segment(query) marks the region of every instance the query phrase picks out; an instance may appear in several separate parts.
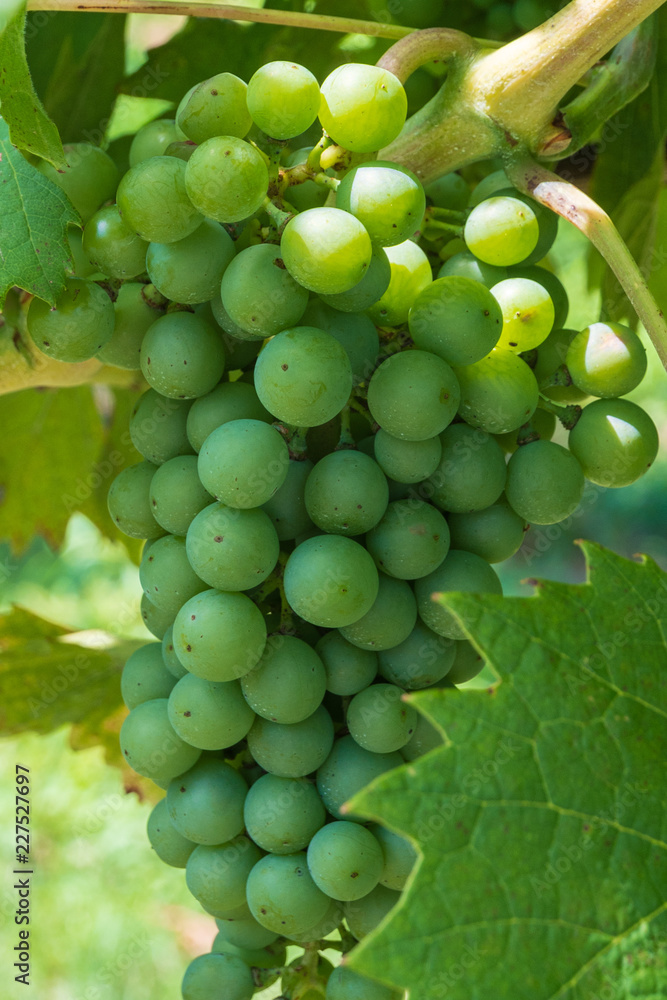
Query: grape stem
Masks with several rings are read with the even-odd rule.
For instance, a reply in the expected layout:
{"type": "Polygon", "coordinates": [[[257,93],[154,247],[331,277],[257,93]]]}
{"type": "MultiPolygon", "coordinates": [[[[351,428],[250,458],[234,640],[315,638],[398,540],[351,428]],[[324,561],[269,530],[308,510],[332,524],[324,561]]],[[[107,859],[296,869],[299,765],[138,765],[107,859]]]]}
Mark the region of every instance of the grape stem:
{"type": "Polygon", "coordinates": [[[392,46],[378,62],[377,65],[392,72],[404,83],[414,71],[426,63],[447,62],[454,57],[461,58],[474,55],[480,48],[471,37],[457,30],[445,28],[431,28],[414,32],[392,46]]]}
{"type": "Polygon", "coordinates": [[[540,392],[540,408],[555,415],[561,423],[567,430],[571,430],[577,423],[582,413],[582,407],[577,404],[563,405],[556,403],[540,392]]]}
{"type": "Polygon", "coordinates": [[[615,275],[651,339],[663,365],[667,371],[667,324],[650,291],[645,278],[610,218],[591,198],[575,186],[527,157],[506,163],[505,170],[515,186],[575,225],[589,240],[605,260],[615,275]]]}

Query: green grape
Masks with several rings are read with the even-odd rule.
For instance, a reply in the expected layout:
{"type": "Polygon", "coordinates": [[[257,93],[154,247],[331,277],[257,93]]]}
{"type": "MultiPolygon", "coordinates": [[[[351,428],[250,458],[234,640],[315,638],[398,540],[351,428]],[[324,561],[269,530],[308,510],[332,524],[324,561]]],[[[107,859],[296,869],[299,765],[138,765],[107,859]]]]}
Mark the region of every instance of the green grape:
{"type": "Polygon", "coordinates": [[[151,812],[147,823],[147,834],[151,846],[161,861],[170,866],[180,868],[185,868],[189,857],[195,849],[197,845],[183,837],[174,827],[169,817],[166,799],[161,799],[155,806],[151,812]]]}
{"type": "Polygon", "coordinates": [[[187,669],[182,665],[175,651],[173,641],[173,625],[170,625],[164,634],[161,644],[163,661],[166,668],[173,677],[178,680],[188,673],[187,669]]]}
{"type": "Polygon", "coordinates": [[[370,380],[368,391],[368,405],[374,420],[391,435],[402,440],[413,441],[422,441],[441,433],[451,422],[456,413],[460,399],[459,384],[454,373],[447,363],[432,353],[418,350],[409,350],[391,356],[382,362],[370,380]]]}
{"type": "Polygon", "coordinates": [[[99,275],[99,269],[91,263],[87,255],[83,249],[83,235],[82,231],[72,225],[68,225],[67,230],[67,239],[69,247],[71,262],[66,269],[67,276],[71,276],[84,279],[94,276],[99,275]]]}
{"type": "Polygon", "coordinates": [[[498,197],[510,197],[523,203],[536,217],[539,229],[539,236],[535,248],[522,263],[529,267],[542,260],[550,250],[556,238],[558,231],[558,222],[559,216],[548,208],[542,205],[535,199],[521,192],[510,186],[504,190],[496,192],[498,197]]]}
{"type": "Polygon", "coordinates": [[[151,242],[166,243],[178,241],[193,233],[203,221],[203,217],[189,199],[186,188],[186,163],[173,157],[155,156],[135,164],[122,178],[117,191],[117,203],[122,217],[126,224],[145,240],[151,242]]]}
{"type": "Polygon", "coordinates": [[[496,267],[479,260],[470,252],[466,250],[455,254],[443,263],[437,275],[437,279],[445,277],[463,277],[480,283],[489,289],[496,284],[508,277],[508,270],[503,267],[496,267]]]}
{"type": "Polygon", "coordinates": [[[359,940],[375,929],[400,899],[400,894],[382,885],[378,885],[371,893],[359,900],[349,902],[344,905],[345,918],[352,936],[359,940]]]}
{"type": "Polygon", "coordinates": [[[257,665],[266,645],[267,630],[262,613],[254,603],[244,594],[208,590],[196,596],[183,605],[175,619],[173,633],[173,644],[178,659],[189,672],[205,680],[221,682],[240,678],[257,665]]]}
{"type": "Polygon", "coordinates": [[[428,478],[437,468],[442,454],[441,440],[438,436],[420,441],[404,441],[392,436],[381,428],[372,439],[375,459],[385,475],[400,483],[413,484],[428,478]]]}
{"type": "Polygon", "coordinates": [[[374,836],[363,826],[349,821],[337,821],[328,824],[316,833],[310,843],[307,853],[308,868],[315,883],[322,892],[334,899],[343,901],[356,900],[366,895],[377,885],[383,869],[383,855],[380,845],[374,836]]]}
{"type": "Polygon", "coordinates": [[[250,789],[244,806],[244,817],[247,833],[262,849],[278,855],[291,854],[306,848],[314,835],[325,823],[326,813],[315,786],[305,779],[281,777],[271,774],[264,774],[250,789]]]}
{"type": "Polygon", "coordinates": [[[203,679],[188,673],[174,686],[169,698],[169,719],[174,729],[182,739],[191,745],[203,750],[220,750],[233,746],[246,736],[254,720],[254,714],[245,701],[239,684],[236,680],[228,682],[216,682],[203,679]]]}
{"type": "Polygon", "coordinates": [[[222,377],[225,363],[224,349],[221,336],[213,327],[190,312],[177,311],[161,317],[149,328],[143,340],[140,353],[141,369],[149,385],[162,395],[174,399],[194,398],[205,395],[212,390],[222,377]]]}
{"type": "Polygon", "coordinates": [[[483,262],[497,266],[509,266],[526,260],[533,252],[538,244],[539,234],[539,226],[537,216],[534,210],[515,196],[493,195],[475,206],[468,217],[464,229],[464,239],[470,251],[483,262]]]}
{"type": "MultiPolygon", "coordinates": [[[[251,950],[270,948],[277,942],[278,935],[274,932],[269,931],[256,921],[248,909],[249,915],[245,918],[240,918],[233,920],[216,919],[216,923],[219,933],[216,942],[221,938],[228,944],[240,949],[251,950]]],[[[282,946],[278,942],[275,947],[278,952],[282,946]]]]}
{"type": "Polygon", "coordinates": [[[377,570],[370,555],[359,543],[340,535],[322,535],[310,538],[298,545],[288,558],[284,573],[285,596],[293,610],[306,621],[322,627],[339,627],[352,624],[369,611],[377,597],[379,585],[377,570]]]}
{"type": "Polygon", "coordinates": [[[424,251],[415,243],[407,239],[405,242],[385,250],[390,266],[390,280],[387,288],[383,293],[367,311],[370,318],[379,326],[399,326],[408,321],[409,313],[417,297],[433,280],[431,265],[424,251]]]}
{"type": "Polygon", "coordinates": [[[283,724],[257,717],[248,735],[248,749],[257,763],[265,770],[280,777],[300,778],[317,769],[327,759],[333,744],[333,725],[330,714],[320,705],[310,717],[297,723],[283,724]]]}
{"type": "Polygon", "coordinates": [[[590,325],[575,336],[569,346],[565,362],[575,387],[589,395],[606,398],[623,396],[638,386],[646,372],[647,360],[645,348],[636,333],[629,328],[616,323],[599,322],[590,325]]]}
{"type": "Polygon", "coordinates": [[[529,279],[511,277],[492,287],[491,292],[500,306],[503,321],[501,335],[497,345],[499,349],[520,353],[536,347],[545,340],[553,328],[555,312],[553,303],[547,291],[543,285],[529,279]]]}
{"type": "Polygon", "coordinates": [[[326,304],[342,312],[360,313],[371,307],[374,303],[378,302],[388,289],[392,274],[392,270],[389,258],[384,249],[379,247],[373,247],[371,259],[365,274],[359,283],[347,291],[335,294],[321,294],[321,300],[326,304]]]}
{"type": "Polygon", "coordinates": [[[240,510],[215,503],[203,509],[193,520],[187,534],[187,555],[196,573],[211,587],[227,591],[244,591],[259,585],[267,578],[275,566],[279,556],[279,541],[271,520],[263,510],[257,509],[240,510]]]}
{"type": "MultiPolygon", "coordinates": [[[[334,931],[338,930],[343,920],[342,903],[329,898],[328,907],[323,917],[305,931],[299,934],[288,935],[288,941],[303,945],[322,940],[334,931]]],[[[321,1000],[321,994],[317,994],[315,997],[306,995],[303,1000],[321,1000]]]]}
{"type": "Polygon", "coordinates": [[[143,593],[140,606],[142,619],[149,632],[157,638],[161,640],[167,632],[168,628],[173,625],[174,616],[168,611],[157,608],[147,597],[143,593]]]}
{"type": "Polygon", "coordinates": [[[551,440],[556,430],[557,421],[555,415],[550,413],[538,406],[529,421],[519,429],[502,435],[496,435],[495,439],[507,454],[513,454],[519,446],[518,440],[521,435],[529,430],[544,440],[551,440]]]}
{"type": "MultiPolygon", "coordinates": [[[[247,792],[246,782],[236,769],[224,761],[203,756],[196,764],[169,784],[166,798],[170,819],[178,831],[186,838],[198,844],[216,845],[225,843],[237,836],[243,831],[243,806],[247,792]]],[[[188,747],[194,753],[200,752],[188,747]]]]}
{"type": "Polygon", "coordinates": [[[129,151],[129,165],[133,166],[142,161],[153,157],[163,155],[170,144],[183,138],[183,134],[176,124],[174,119],[159,119],[148,123],[140,128],[133,137],[129,151]]]}
{"type": "Polygon", "coordinates": [[[338,966],[331,975],[327,983],[326,994],[326,1000],[402,1000],[403,993],[389,988],[380,983],[368,978],[345,966],[338,966]]]}
{"type": "Polygon", "coordinates": [[[87,222],[103,202],[113,198],[118,182],[118,170],[112,159],[99,147],[86,143],[73,143],[64,145],[63,150],[67,166],[65,170],[58,170],[45,160],[40,160],[36,168],[64,192],[80,216],[83,223],[87,222]]]}
{"type": "Polygon", "coordinates": [[[405,581],[392,578],[380,573],[378,595],[371,609],[360,619],[353,624],[340,629],[341,635],[351,643],[365,650],[381,650],[390,648],[399,644],[408,636],[414,627],[417,616],[415,599],[411,589],[405,581]]]}
{"type": "Polygon", "coordinates": [[[426,207],[424,190],[417,176],[407,168],[385,161],[374,161],[355,167],[345,175],[336,192],[336,203],[337,207],[355,216],[364,226],[374,244],[385,247],[399,244],[411,237],[420,227],[426,207]]]}
{"type": "Polygon", "coordinates": [[[187,436],[193,449],[199,453],[206,438],[216,429],[229,421],[246,419],[253,420],[260,420],[270,423],[273,418],[261,403],[252,385],[238,381],[221,383],[207,395],[198,398],[192,404],[187,416],[187,436]]]}
{"type": "Polygon", "coordinates": [[[507,503],[498,502],[486,508],[468,513],[453,513],[448,517],[452,547],[472,552],[490,563],[498,563],[510,558],[519,550],[528,527],[524,519],[514,512],[507,503]]]}
{"type": "Polygon", "coordinates": [[[398,78],[391,72],[380,67],[354,63],[347,63],[334,70],[325,80],[321,88],[321,103],[319,115],[323,127],[338,145],[355,152],[371,152],[387,146],[396,139],[404,125],[407,113],[407,96],[398,78]]]}
{"type": "Polygon", "coordinates": [[[305,505],[305,492],[307,480],[314,467],[311,461],[307,460],[289,460],[286,479],[273,496],[262,507],[272,521],[280,541],[293,540],[313,526],[305,505]]]}
{"type": "Polygon", "coordinates": [[[262,851],[246,836],[241,835],[224,844],[216,845],[198,845],[188,860],[186,868],[186,884],[191,893],[207,910],[211,910],[241,906],[246,902],[246,881],[252,869],[262,856],[262,851]]]}
{"type": "Polygon", "coordinates": [[[503,315],[494,295],[483,284],[468,278],[451,276],[438,279],[424,289],[416,299],[410,312],[409,323],[410,332],[416,347],[434,354],[453,365],[468,365],[484,358],[496,346],[503,330],[503,315]]]}
{"type": "Polygon", "coordinates": [[[121,696],[128,709],[134,709],[138,704],[151,700],[168,698],[176,680],[167,670],[163,661],[161,643],[151,642],[140,647],[132,653],[126,662],[121,675],[121,696]]]}
{"type": "Polygon", "coordinates": [[[189,139],[198,144],[215,137],[228,136],[243,139],[250,129],[252,121],[247,105],[247,84],[234,74],[223,72],[201,82],[189,90],[179,104],[176,115],[178,125],[189,139]]]}
{"type": "Polygon", "coordinates": [[[362,649],[347,641],[337,630],[326,633],[317,643],[315,649],[324,664],[326,675],[326,689],[336,695],[349,696],[355,694],[370,685],[376,677],[378,666],[377,654],[373,651],[362,649]]]}
{"type": "Polygon", "coordinates": [[[462,211],[467,207],[470,194],[470,190],[465,180],[457,173],[453,172],[444,175],[425,186],[425,192],[431,203],[438,207],[462,211]]]}
{"type": "Polygon", "coordinates": [[[162,698],[143,702],[136,706],[124,720],[120,734],[120,743],[123,760],[138,774],[161,783],[167,782],[191,768],[198,760],[201,751],[182,741],[170,725],[167,711],[168,699],[162,698]]]}
{"type": "Polygon", "coordinates": [[[412,580],[428,575],[441,564],[449,548],[449,531],[444,517],[436,508],[417,498],[407,501],[399,501],[391,503],[379,524],[368,533],[366,540],[367,549],[380,569],[391,576],[403,580],[412,580]]]}
{"type": "Polygon", "coordinates": [[[317,772],[317,789],[328,812],[336,818],[363,822],[367,821],[350,812],[342,813],[342,806],[375,778],[402,764],[403,760],[399,752],[383,753],[375,753],[365,750],[349,735],[336,740],[332,751],[317,772]]]}
{"type": "Polygon", "coordinates": [[[455,370],[460,387],[461,400],[458,413],[471,426],[480,428],[490,434],[502,434],[518,429],[532,416],[538,404],[539,390],[534,374],[525,362],[510,351],[496,350],[479,362],[455,370]]]}
{"type": "Polygon", "coordinates": [[[140,348],[145,334],[156,318],[156,311],[146,300],[143,294],[144,284],[126,281],[119,289],[116,300],[113,305],[114,311],[114,327],[112,336],[97,354],[99,360],[119,368],[135,371],[140,369],[140,348]]]}
{"type": "Polygon", "coordinates": [[[288,271],[296,281],[306,289],[329,295],[346,292],[354,288],[363,278],[370,264],[372,253],[371,239],[362,223],[348,213],[336,208],[318,207],[298,214],[289,221],[283,232],[280,247],[282,258],[288,271]]]}
{"type": "Polygon", "coordinates": [[[158,468],[152,479],[150,487],[150,498],[153,515],[159,524],[167,531],[174,535],[184,536],[192,520],[202,509],[213,501],[213,497],[204,489],[197,475],[197,458],[192,455],[185,455],[171,459],[158,468]]]}
{"type": "Polygon", "coordinates": [[[277,635],[269,638],[262,657],[256,667],[240,679],[243,695],[250,708],[260,716],[273,722],[293,724],[308,718],[322,702],[326,689],[326,675],[324,667],[317,653],[304,640],[288,635],[277,635]]]}
{"type": "Polygon", "coordinates": [[[206,589],[206,585],[194,572],[188,561],[186,550],[185,539],[170,534],[158,540],[142,560],[139,571],[140,581],[146,595],[157,608],[175,616],[182,605],[192,597],[206,589]]]}
{"type": "Polygon", "coordinates": [[[201,446],[198,461],[198,474],[203,485],[211,494],[231,507],[244,509],[257,507],[267,502],[285,481],[289,460],[288,447],[283,437],[275,428],[260,420],[231,420],[212,431],[201,446]]]}
{"type": "Polygon", "coordinates": [[[261,859],[255,866],[248,877],[247,888],[248,904],[255,919],[266,928],[282,935],[298,934],[307,930],[323,918],[329,907],[329,899],[316,885],[308,870],[306,855],[302,852],[288,855],[269,855],[261,859]]]}
{"type": "Polygon", "coordinates": [[[650,416],[640,407],[626,399],[596,400],[585,407],[577,423],[569,434],[569,449],[580,464],[586,477],[591,481],[600,485],[614,488],[629,485],[646,473],[655,460],[659,447],[658,432],[650,416]]]}
{"type": "Polygon", "coordinates": [[[465,637],[465,633],[459,621],[450,610],[436,601],[435,596],[445,592],[456,591],[495,594],[502,594],[502,586],[497,575],[488,562],[470,552],[452,549],[445,560],[432,574],[417,581],[415,585],[415,592],[419,614],[423,622],[436,633],[450,639],[461,639],[465,637]]]}
{"type": "Polygon", "coordinates": [[[310,71],[301,65],[285,61],[272,61],[260,67],[251,78],[248,85],[247,106],[254,122],[265,134],[279,140],[291,139],[306,131],[313,123],[317,117],[320,105],[320,90],[317,80],[310,71]]]}
{"type": "Polygon", "coordinates": [[[222,304],[233,322],[250,335],[259,339],[270,337],[298,323],[302,316],[308,302],[308,292],[294,280],[282,261],[280,248],[270,244],[259,244],[241,251],[224,274],[220,287],[222,304]]]}
{"type": "Polygon", "coordinates": [[[461,640],[456,643],[456,654],[453,666],[447,679],[451,681],[454,685],[460,685],[476,677],[482,670],[486,664],[485,660],[477,651],[468,640],[461,640]]]}
{"type": "MultiPolygon", "coordinates": [[[[263,990],[279,979],[280,969],[286,965],[286,945],[278,943],[264,948],[251,949],[238,947],[224,939],[222,933],[218,933],[211,947],[213,953],[227,954],[237,957],[250,967],[262,970],[261,979],[263,990]]],[[[266,933],[271,934],[264,928],[260,929],[266,933]]]]}
{"type": "Polygon", "coordinates": [[[388,489],[386,479],[381,469],[373,459],[362,453],[352,450],[341,450],[327,455],[316,464],[306,483],[305,494],[306,509],[313,523],[327,532],[351,536],[360,535],[374,527],[384,514],[388,501],[388,489]]]}
{"type": "Polygon", "coordinates": [[[497,170],[488,175],[479,182],[471,193],[469,201],[469,205],[472,209],[485,200],[510,186],[509,180],[504,170],[497,170]]]}
{"type": "MultiPolygon", "coordinates": [[[[418,715],[415,731],[411,739],[401,751],[402,758],[409,763],[442,746],[444,742],[443,735],[423,715],[418,715]]],[[[450,670],[444,679],[449,680],[450,670]]]]}
{"type": "Polygon", "coordinates": [[[584,487],[584,474],[576,457],[565,448],[553,442],[540,440],[521,447],[512,455],[507,468],[506,496],[509,503],[519,516],[532,523],[541,524],[554,524],[570,516],[577,508],[582,498],[584,487]]]}
{"type": "Polygon", "coordinates": [[[233,922],[239,922],[253,919],[248,905],[245,902],[240,906],[232,908],[210,909],[203,907],[205,911],[215,918],[216,923],[233,922]]]}
{"type": "Polygon", "coordinates": [[[536,358],[533,370],[536,378],[541,387],[541,392],[550,399],[558,402],[571,403],[580,403],[589,396],[573,385],[566,385],[549,386],[544,384],[549,381],[560,366],[564,364],[570,344],[579,331],[567,329],[559,329],[555,328],[538,348],[536,352],[536,358]]]}
{"type": "Polygon", "coordinates": [[[109,513],[115,525],[126,535],[136,538],[158,538],[165,534],[164,530],[156,521],[152,513],[149,493],[152,477],[157,467],[146,461],[128,467],[121,471],[111,484],[107,499],[109,513]]]}
{"type": "Polygon", "coordinates": [[[506,467],[503,450],[493,437],[478,428],[474,428],[464,423],[450,425],[441,435],[442,457],[438,467],[429,480],[427,492],[434,503],[443,510],[454,513],[462,513],[483,509],[496,502],[505,487],[506,467]]]}
{"type": "Polygon", "coordinates": [[[187,163],[198,145],[191,140],[181,140],[170,144],[165,151],[164,155],[175,157],[187,163]]]}
{"type": "Polygon", "coordinates": [[[409,636],[401,643],[392,648],[382,651],[379,655],[379,671],[382,677],[394,685],[407,690],[417,690],[430,687],[446,676],[452,665],[455,653],[455,643],[434,632],[419,619],[409,636]]]}
{"type": "Polygon", "coordinates": [[[109,277],[119,279],[126,279],[138,276],[146,271],[146,252],[149,245],[130,228],[122,218],[117,205],[109,205],[98,210],[86,224],[84,229],[82,247],[86,256],[97,269],[109,277]]]}
{"type": "Polygon", "coordinates": [[[417,716],[416,710],[402,701],[403,689],[391,684],[379,683],[370,686],[352,698],[347,711],[347,726],[353,739],[364,749],[373,753],[384,754],[393,752],[406,745],[413,734],[417,716]]]}
{"type": "Polygon", "coordinates": [[[55,307],[35,296],[32,300],[28,309],[26,322],[30,335],[41,352],[57,361],[75,363],[87,360],[95,356],[112,337],[115,317],[112,301],[105,290],[93,282],[75,278],[67,278],[65,287],[56,300],[55,307]]]}
{"type": "Polygon", "coordinates": [[[268,343],[259,355],[254,372],[255,388],[262,404],[279,420],[301,427],[317,426],[326,422],[339,413],[349,398],[352,387],[352,374],[349,358],[340,343],[328,333],[311,327],[303,326],[281,332],[268,343]]]}
{"type": "Polygon", "coordinates": [[[194,959],[187,968],[181,987],[183,1000],[218,1000],[222,997],[226,1000],[251,1000],[255,990],[255,986],[250,969],[240,958],[231,955],[215,953],[202,955],[194,959]]]}
{"type": "Polygon", "coordinates": [[[193,233],[177,242],[167,243],[151,242],[146,255],[146,269],[153,285],[167,298],[179,303],[192,304],[210,300],[217,292],[226,269],[235,256],[234,244],[225,229],[218,223],[205,219],[193,233]]]}
{"type": "MultiPolygon", "coordinates": [[[[565,324],[569,310],[569,299],[566,291],[558,277],[544,267],[535,265],[527,266],[523,264],[508,271],[504,277],[512,277],[528,279],[536,282],[544,287],[552,301],[555,310],[554,327],[561,327],[565,324]]],[[[492,285],[498,283],[492,281],[492,285]]],[[[498,281],[504,280],[499,277],[498,281]]]]}
{"type": "Polygon", "coordinates": [[[185,170],[185,186],[191,202],[203,215],[221,222],[231,223],[241,221],[257,212],[267,195],[269,181],[268,170],[265,160],[257,149],[242,139],[226,135],[209,138],[198,146],[186,164],[182,164],[185,170]]]}
{"type": "Polygon", "coordinates": [[[344,348],[350,361],[355,385],[367,380],[374,369],[379,351],[379,339],[377,331],[371,320],[366,315],[338,311],[318,298],[312,298],[302,318],[302,324],[324,330],[333,336],[344,348]]]}
{"type": "Polygon", "coordinates": [[[186,432],[186,423],[192,402],[168,398],[160,394],[153,389],[149,389],[139,399],[135,405],[131,415],[129,429],[131,439],[134,446],[145,459],[157,465],[173,458],[193,453],[186,432]]]}
{"type": "Polygon", "coordinates": [[[410,841],[377,823],[373,823],[368,828],[379,843],[383,853],[384,865],[382,873],[379,880],[380,884],[397,891],[402,891],[417,861],[417,853],[410,841]]]}
{"type": "Polygon", "coordinates": [[[227,335],[228,338],[233,338],[247,349],[249,345],[255,352],[251,359],[256,357],[261,345],[255,335],[243,329],[233,322],[222,303],[223,302],[219,294],[210,300],[209,304],[213,317],[217,323],[227,335]]]}

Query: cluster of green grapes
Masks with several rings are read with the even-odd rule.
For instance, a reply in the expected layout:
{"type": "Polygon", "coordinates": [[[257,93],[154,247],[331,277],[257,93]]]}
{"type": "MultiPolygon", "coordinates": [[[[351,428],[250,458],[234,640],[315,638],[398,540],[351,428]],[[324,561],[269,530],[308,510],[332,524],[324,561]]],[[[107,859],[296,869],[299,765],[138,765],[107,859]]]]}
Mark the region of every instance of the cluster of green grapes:
{"type": "Polygon", "coordinates": [[[436,598],[444,591],[502,592],[494,565],[517,552],[529,523],[552,524],[575,511],[587,477],[608,487],[633,482],[655,459],[658,436],[648,414],[621,396],[637,386],[647,366],[643,344],[629,328],[597,322],[581,332],[565,329],[568,299],[557,277],[540,265],[556,235],[556,217],[510,187],[503,172],[490,175],[471,192],[461,176],[452,174],[425,188],[411,171],[376,157],[404,125],[407,103],[400,81],[382,68],[342,65],[320,86],[306,68],[284,62],[265,65],[247,84],[224,72],[187,92],[173,119],[142,127],[131,144],[131,167],[118,184],[113,164],[99,148],[71,146],[65,174],[41,168],[68,192],[86,221],[76,271],[54,309],[34,298],[27,324],[37,347],[58,360],[79,361],[95,356],[110,364],[141,371],[150,387],[136,405],[128,430],[143,461],[120,472],[108,492],[111,517],[128,536],[146,539],[140,570],[144,621],[156,638],[129,657],[121,688],[129,713],[122,727],[121,749],[130,766],[167,791],[148,819],[148,836],[160,859],[185,871],[188,887],[220,928],[211,953],[194,959],[183,979],[184,1000],[245,1000],[280,977],[288,999],[391,1000],[401,994],[318,957],[318,942],[344,951],[378,925],[398,899],[417,857],[408,841],[347,811],[346,803],[375,777],[440,745],[441,737],[403,698],[406,691],[465,683],[485,666],[456,618],[436,598]],[[303,148],[299,138],[318,118],[325,131],[319,143],[303,148]],[[559,416],[570,430],[569,449],[551,440],[559,416]],[[288,944],[310,944],[303,957],[285,966],[288,944]]]}

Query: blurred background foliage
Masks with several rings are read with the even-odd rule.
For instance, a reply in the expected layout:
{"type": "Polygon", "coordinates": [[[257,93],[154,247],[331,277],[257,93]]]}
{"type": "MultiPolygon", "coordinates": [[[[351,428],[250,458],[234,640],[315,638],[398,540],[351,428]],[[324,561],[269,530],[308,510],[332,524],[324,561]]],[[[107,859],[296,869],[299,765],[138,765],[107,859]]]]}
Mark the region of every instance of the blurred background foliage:
{"type": "MultiPolygon", "coordinates": [[[[212,919],[197,911],[180,871],[165,868],[149,848],[144,828],[151,805],[141,784],[126,792],[121,771],[107,766],[103,746],[72,751],[68,726],[46,735],[20,734],[0,741],[3,788],[9,783],[17,762],[32,768],[34,866],[32,977],[40,1000],[178,1000],[181,974],[188,958],[209,948],[215,931],[212,919]]],[[[106,517],[105,491],[121,466],[108,458],[118,452],[122,464],[140,459],[124,435],[129,409],[141,386],[132,389],[115,390],[105,386],[16,394],[0,399],[0,615],[15,605],[74,630],[102,629],[128,640],[150,639],[139,617],[138,546],[122,542],[106,517]]],[[[36,87],[66,141],[101,141],[123,166],[131,136],[143,123],[170,112],[184,91],[198,80],[226,68],[247,79],[262,61],[286,57],[310,65],[321,79],[342,60],[375,62],[390,43],[360,35],[339,35],[173,17],[58,14],[43,11],[28,16],[28,55],[36,87]]],[[[624,490],[591,489],[578,515],[562,525],[531,529],[522,550],[499,570],[507,595],[531,593],[527,579],[543,576],[573,583],[583,581],[583,559],[573,541],[578,538],[593,539],[626,556],[645,551],[667,569],[667,397],[664,372],[649,345],[649,374],[631,397],[647,409],[660,429],[663,446],[658,462],[644,479],[624,490]]],[[[616,186],[619,225],[631,237],[642,218],[643,251],[650,252],[651,284],[659,301],[667,303],[667,206],[663,186],[664,125],[653,113],[661,95],[654,88],[623,112],[626,121],[651,120],[653,129],[640,146],[626,140],[623,120],[566,167],[580,183],[609,191],[610,177],[616,186]]],[[[461,4],[430,0],[271,0],[270,7],[391,21],[421,27],[442,24],[503,41],[539,23],[561,5],[557,0],[469,0],[461,4]]],[[[568,327],[581,328],[596,319],[609,293],[600,261],[573,227],[563,221],[549,261],[571,296],[568,327]]],[[[6,878],[0,891],[0,929],[5,957],[16,944],[11,886],[6,878]]],[[[413,111],[435,93],[439,80],[436,66],[416,72],[407,87],[413,111]]],[[[108,668],[109,714],[119,711],[118,661],[110,655],[108,668]]],[[[12,811],[0,809],[1,843],[13,843],[12,811]]],[[[20,715],[21,726],[32,727],[28,698],[20,715]]],[[[117,738],[110,726],[106,751],[113,755],[117,738]]],[[[9,983],[9,1000],[24,994],[15,983],[9,983]]],[[[497,166],[486,163],[471,173],[471,179],[497,166]]],[[[73,742],[84,747],[91,741],[78,731],[73,742]]],[[[4,713],[3,732],[18,728],[4,713]]],[[[245,0],[245,6],[263,6],[262,0],[245,0]]],[[[18,683],[0,672],[0,683],[18,683]]]]}

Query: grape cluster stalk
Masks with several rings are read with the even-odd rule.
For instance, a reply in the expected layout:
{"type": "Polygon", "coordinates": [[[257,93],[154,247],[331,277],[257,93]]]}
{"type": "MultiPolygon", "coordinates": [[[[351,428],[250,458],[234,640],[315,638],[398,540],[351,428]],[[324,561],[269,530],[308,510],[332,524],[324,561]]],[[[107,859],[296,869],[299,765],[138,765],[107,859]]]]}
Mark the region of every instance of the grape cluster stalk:
{"type": "Polygon", "coordinates": [[[406,700],[405,693],[430,687],[456,688],[486,666],[461,623],[438,598],[448,592],[503,593],[494,566],[516,554],[530,524],[550,525],[574,513],[587,480],[606,487],[623,487],[643,475],[655,459],[659,442],[651,416],[626,397],[647,371],[641,338],[623,325],[595,321],[582,331],[567,328],[568,294],[544,262],[556,236],[557,216],[511,186],[502,170],[491,173],[473,188],[456,172],[423,187],[413,171],[378,157],[405,125],[408,98],[400,81],[386,68],[347,63],[320,84],[306,68],[272,61],[246,82],[225,71],[190,88],[173,118],[156,120],[136,132],[124,177],[104,151],[81,143],[66,147],[68,171],[39,168],[67,193],[84,220],[83,238],[72,237],[75,268],[55,308],[34,297],[26,324],[40,352],[73,364],[96,356],[110,366],[142,373],[149,387],[135,407],[128,430],[142,461],[121,471],[108,492],[109,515],[125,535],[146,540],[140,567],[143,619],[155,639],[134,652],[123,669],[122,692],[128,711],[120,742],[126,762],[165,792],[147,821],[150,843],[165,864],[184,869],[188,888],[219,929],[211,952],[193,959],[183,978],[183,1000],[246,1000],[279,979],[286,1000],[400,1000],[401,991],[330,963],[321,950],[346,952],[377,926],[399,899],[417,859],[412,843],[350,811],[347,802],[374,778],[441,745],[442,737],[406,700]]]}

